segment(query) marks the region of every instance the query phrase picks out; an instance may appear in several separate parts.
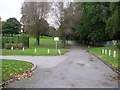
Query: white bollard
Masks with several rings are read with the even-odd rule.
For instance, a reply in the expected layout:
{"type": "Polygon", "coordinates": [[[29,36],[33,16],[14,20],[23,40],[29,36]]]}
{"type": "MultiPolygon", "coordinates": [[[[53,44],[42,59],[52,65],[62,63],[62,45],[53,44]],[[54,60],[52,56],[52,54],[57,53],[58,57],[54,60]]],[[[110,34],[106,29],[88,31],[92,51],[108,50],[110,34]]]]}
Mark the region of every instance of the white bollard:
{"type": "Polygon", "coordinates": [[[25,48],[23,46],[23,52],[25,48]]]}
{"type": "Polygon", "coordinates": [[[13,47],[11,47],[11,50],[13,50],[13,47]]]}
{"type": "Polygon", "coordinates": [[[60,56],[61,54],[61,52],[59,48],[58,52],[60,56]]]}
{"type": "Polygon", "coordinates": [[[87,47],[90,48],[90,46],[87,47]]]}
{"type": "Polygon", "coordinates": [[[37,52],[36,47],[34,51],[36,53],[37,52]]]}
{"type": "Polygon", "coordinates": [[[48,55],[50,53],[50,49],[48,49],[48,55]]]}
{"type": "Polygon", "coordinates": [[[111,56],[111,50],[109,50],[109,56],[111,56]]]}
{"type": "Polygon", "coordinates": [[[107,55],[107,50],[105,50],[105,55],[107,55]]]}
{"type": "Polygon", "coordinates": [[[113,56],[115,59],[116,57],[116,51],[114,51],[113,56]]]}
{"type": "Polygon", "coordinates": [[[102,49],[102,54],[104,54],[104,49],[102,49]]]}

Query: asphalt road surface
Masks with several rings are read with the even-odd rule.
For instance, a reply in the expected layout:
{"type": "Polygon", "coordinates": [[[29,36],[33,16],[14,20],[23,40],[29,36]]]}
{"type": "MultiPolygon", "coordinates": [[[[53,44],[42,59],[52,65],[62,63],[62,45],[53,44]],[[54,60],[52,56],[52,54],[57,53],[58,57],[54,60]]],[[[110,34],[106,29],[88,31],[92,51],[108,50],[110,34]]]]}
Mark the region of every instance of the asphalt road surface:
{"type": "Polygon", "coordinates": [[[2,58],[6,59],[10,59],[25,60],[33,63],[37,65],[37,69],[33,72],[33,76],[29,78],[22,79],[13,83],[11,83],[5,87],[9,88],[118,88],[118,81],[113,79],[113,78],[118,74],[113,71],[106,65],[98,59],[98,58],[87,52],[86,51],[82,46],[72,43],[72,45],[70,51],[64,55],[60,56],[20,56],[2,56],[2,58]]]}

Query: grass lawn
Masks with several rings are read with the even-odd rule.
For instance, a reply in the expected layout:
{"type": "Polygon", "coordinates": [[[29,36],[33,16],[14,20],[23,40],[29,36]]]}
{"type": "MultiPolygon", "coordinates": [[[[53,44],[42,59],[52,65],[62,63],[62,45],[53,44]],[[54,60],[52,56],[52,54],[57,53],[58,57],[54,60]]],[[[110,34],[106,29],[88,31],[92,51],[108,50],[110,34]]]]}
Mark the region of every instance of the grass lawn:
{"type": "Polygon", "coordinates": [[[29,62],[14,60],[9,60],[4,59],[0,60],[0,70],[1,68],[2,67],[2,73],[0,73],[0,78],[2,76],[2,80],[4,81],[9,79],[17,75],[21,74],[26,71],[32,67],[32,64],[29,62]],[[2,66],[1,66],[1,65],[2,65],[2,66]],[[2,75],[1,75],[1,74],[2,74],[2,75]]]}
{"type": "MultiPolygon", "coordinates": [[[[48,37],[43,36],[45,37],[41,38],[40,39],[40,44],[38,47],[36,44],[36,39],[31,37],[29,41],[30,47],[24,50],[25,51],[19,50],[12,50],[2,49],[2,55],[24,55],[39,56],[50,56],[57,55],[57,53],[55,49],[55,41],[52,39],[54,38],[48,37]],[[50,53],[48,55],[48,49],[50,49],[50,53]],[[36,47],[36,51],[35,53],[35,49],[36,47]]],[[[61,50],[61,54],[63,54],[68,50],[64,49],[59,49],[61,50]]],[[[61,48],[61,39],[58,43],[58,48],[61,48]]]]}
{"type": "Polygon", "coordinates": [[[99,57],[101,58],[110,64],[114,67],[118,68],[118,50],[116,46],[110,46],[106,47],[94,47],[89,49],[89,51],[95,54],[99,57]],[[111,50],[112,51],[112,55],[111,56],[102,54],[102,49],[111,50]],[[115,59],[113,56],[113,51],[117,51],[117,55],[115,59]]]}

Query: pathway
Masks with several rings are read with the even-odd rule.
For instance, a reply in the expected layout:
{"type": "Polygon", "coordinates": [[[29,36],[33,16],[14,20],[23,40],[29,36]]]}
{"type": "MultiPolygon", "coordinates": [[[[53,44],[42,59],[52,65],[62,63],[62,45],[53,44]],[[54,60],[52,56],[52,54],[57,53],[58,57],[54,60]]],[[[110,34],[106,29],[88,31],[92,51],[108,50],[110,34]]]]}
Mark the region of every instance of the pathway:
{"type": "Polygon", "coordinates": [[[37,69],[34,72],[32,77],[20,80],[21,81],[17,81],[6,86],[6,87],[19,88],[117,88],[118,86],[118,81],[113,79],[113,76],[116,76],[117,74],[111,70],[108,66],[103,63],[96,57],[89,53],[83,48],[82,47],[75,44],[73,44],[71,49],[70,52],[69,52],[62,56],[45,56],[47,57],[41,56],[4,56],[1,58],[10,59],[24,60],[32,62],[37,65],[37,69]]]}

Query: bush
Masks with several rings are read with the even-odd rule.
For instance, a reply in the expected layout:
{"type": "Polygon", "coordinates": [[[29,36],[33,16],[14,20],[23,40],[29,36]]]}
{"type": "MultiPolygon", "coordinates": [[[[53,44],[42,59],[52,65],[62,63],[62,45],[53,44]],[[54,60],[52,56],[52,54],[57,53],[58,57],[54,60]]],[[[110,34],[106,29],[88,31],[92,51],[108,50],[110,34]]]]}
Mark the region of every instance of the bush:
{"type": "Polygon", "coordinates": [[[21,41],[23,44],[23,46],[28,47],[29,47],[29,36],[23,33],[22,35],[21,33],[21,41]]]}
{"type": "Polygon", "coordinates": [[[21,36],[5,37],[4,36],[2,37],[2,43],[3,43],[3,45],[2,48],[4,48],[5,47],[4,45],[6,44],[8,44],[6,47],[8,47],[9,48],[10,44],[19,44],[22,43],[22,44],[24,47],[29,47],[29,36],[25,34],[21,34],[21,36]],[[8,43],[9,43],[9,44],[8,43]]]}
{"type": "Polygon", "coordinates": [[[117,46],[120,51],[120,44],[117,45],[117,46]]]}
{"type": "Polygon", "coordinates": [[[12,45],[11,43],[6,43],[5,46],[6,49],[11,49],[12,45]]]}
{"type": "Polygon", "coordinates": [[[0,49],[4,48],[4,43],[2,43],[4,42],[0,43],[0,49]]]}
{"type": "Polygon", "coordinates": [[[23,44],[22,43],[18,44],[7,43],[6,45],[5,43],[5,48],[7,49],[11,49],[12,46],[13,48],[14,49],[22,49],[23,48],[23,44]]]}

